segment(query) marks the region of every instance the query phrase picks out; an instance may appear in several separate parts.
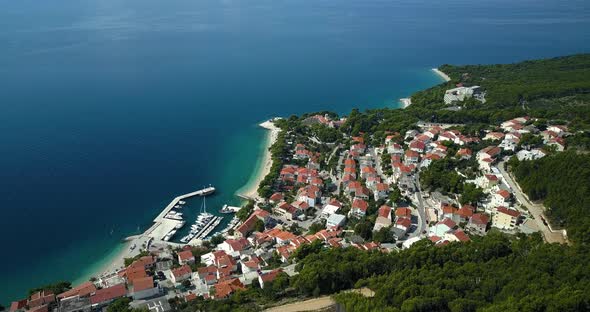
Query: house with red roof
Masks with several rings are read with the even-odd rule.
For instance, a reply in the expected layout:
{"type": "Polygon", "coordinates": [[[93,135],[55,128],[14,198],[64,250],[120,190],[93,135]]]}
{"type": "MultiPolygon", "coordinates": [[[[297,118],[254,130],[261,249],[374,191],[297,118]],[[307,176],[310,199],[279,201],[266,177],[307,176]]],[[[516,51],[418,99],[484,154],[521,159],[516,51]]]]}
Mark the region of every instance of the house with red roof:
{"type": "Polygon", "coordinates": [[[418,153],[424,153],[425,149],[426,146],[424,142],[417,140],[415,140],[410,142],[409,147],[410,150],[415,152],[418,153]]]}
{"type": "Polygon", "coordinates": [[[429,228],[429,235],[431,236],[435,236],[444,237],[446,233],[447,233],[453,230],[457,225],[454,221],[448,218],[444,218],[444,219],[440,221],[433,226],[429,228]]]}
{"type": "Polygon", "coordinates": [[[468,235],[463,231],[459,229],[452,232],[446,234],[444,238],[445,239],[452,242],[454,241],[465,242],[471,241],[468,235]]]}
{"type": "Polygon", "coordinates": [[[374,231],[378,231],[382,228],[391,226],[392,222],[392,218],[391,213],[392,208],[386,205],[383,205],[378,209],[377,216],[373,230],[374,231]]]}
{"type": "Polygon", "coordinates": [[[9,312],[23,312],[26,310],[27,306],[27,299],[22,299],[24,300],[13,301],[9,309],[9,312]]]}
{"type": "Polygon", "coordinates": [[[125,276],[129,285],[133,285],[134,281],[137,279],[142,278],[147,276],[147,272],[143,266],[130,266],[125,269],[125,276]]]}
{"type": "Polygon", "coordinates": [[[124,283],[122,283],[110,287],[99,289],[92,295],[90,296],[90,300],[92,307],[96,309],[96,308],[107,305],[115,300],[115,299],[123,297],[127,295],[127,290],[124,283]]]}
{"type": "Polygon", "coordinates": [[[27,304],[29,310],[40,306],[49,304],[55,302],[56,299],[54,293],[48,290],[44,290],[33,293],[29,298],[27,304]]]}
{"type": "Polygon", "coordinates": [[[407,233],[410,228],[412,223],[410,218],[397,218],[396,222],[394,226],[396,228],[404,232],[405,233],[407,233]]]}
{"type": "Polygon", "coordinates": [[[235,237],[247,237],[249,233],[253,231],[257,220],[261,220],[266,223],[270,215],[266,210],[258,209],[253,212],[242,224],[238,226],[234,232],[235,237]]]}
{"type": "Polygon", "coordinates": [[[456,223],[459,222],[459,216],[457,213],[457,208],[446,203],[442,203],[441,206],[442,218],[447,218],[452,220],[456,223]]]}
{"type": "Polygon", "coordinates": [[[407,150],[405,153],[404,159],[406,164],[418,164],[420,161],[420,154],[417,152],[413,150],[407,150]]]}
{"type": "Polygon", "coordinates": [[[399,144],[397,143],[393,143],[390,145],[388,145],[387,149],[388,153],[392,155],[396,155],[400,156],[403,155],[404,151],[403,147],[399,144]]]}
{"type": "Polygon", "coordinates": [[[365,200],[357,198],[356,197],[353,201],[352,207],[350,211],[350,215],[353,215],[357,217],[364,217],[366,214],[368,208],[368,204],[365,200]]]}
{"type": "Polygon", "coordinates": [[[466,227],[467,229],[473,233],[481,235],[485,235],[489,221],[489,217],[485,214],[481,213],[477,213],[472,215],[466,227]]]}
{"type": "Polygon", "coordinates": [[[281,201],[284,197],[282,193],[278,192],[275,192],[269,199],[270,203],[275,204],[281,201]]]}
{"type": "Polygon", "coordinates": [[[179,283],[185,280],[186,280],[190,279],[192,275],[192,271],[191,267],[187,265],[186,265],[181,266],[181,267],[173,269],[172,272],[171,279],[173,283],[179,283]]]}
{"type": "Polygon", "coordinates": [[[471,159],[472,155],[472,153],[471,149],[467,148],[460,148],[456,154],[456,157],[461,160],[467,160],[471,159]]]}
{"type": "Polygon", "coordinates": [[[521,217],[521,213],[514,209],[510,209],[502,206],[495,208],[495,213],[493,214],[492,223],[493,226],[500,229],[511,230],[515,228],[519,221],[521,217]]]}
{"type": "Polygon", "coordinates": [[[398,218],[411,218],[411,211],[409,207],[397,207],[395,211],[395,216],[398,218]]]}
{"type": "Polygon", "coordinates": [[[57,298],[61,300],[64,299],[77,296],[80,297],[88,297],[93,293],[95,293],[97,289],[95,285],[91,282],[85,282],[67,291],[57,295],[57,298]]]}
{"type": "Polygon", "coordinates": [[[484,140],[497,141],[501,141],[504,137],[504,133],[498,132],[488,132],[483,139],[484,140]]]}
{"type": "Polygon", "coordinates": [[[385,183],[376,183],[374,189],[374,196],[375,200],[384,199],[386,199],[388,196],[390,188],[389,189],[389,184],[385,183]]]}
{"type": "Polygon", "coordinates": [[[148,276],[135,280],[131,291],[131,296],[136,300],[148,298],[158,295],[160,291],[159,287],[155,284],[152,276],[148,276]]]}
{"type": "Polygon", "coordinates": [[[245,238],[241,237],[243,238],[233,239],[228,239],[226,240],[222,243],[218,245],[218,248],[226,252],[226,253],[235,257],[239,256],[241,252],[247,249],[251,246],[250,242],[245,238]]]}
{"type": "Polygon", "coordinates": [[[268,284],[273,282],[276,278],[282,271],[282,269],[276,269],[271,271],[263,273],[259,273],[258,279],[260,287],[264,290],[265,285],[269,285],[268,284]]]}
{"type": "Polygon", "coordinates": [[[509,190],[501,189],[494,193],[491,198],[491,205],[495,207],[500,206],[510,206],[511,202],[512,195],[509,190]]]}
{"type": "Polygon", "coordinates": [[[239,290],[243,290],[247,288],[244,285],[239,279],[235,278],[222,282],[218,283],[214,285],[215,291],[214,298],[216,299],[227,298],[233,293],[239,290]]]}
{"type": "Polygon", "coordinates": [[[184,250],[177,253],[178,261],[181,265],[186,264],[190,264],[195,263],[195,258],[191,250],[184,250]]]}
{"type": "Polygon", "coordinates": [[[286,202],[282,202],[273,209],[273,210],[276,214],[284,216],[286,219],[291,220],[296,220],[299,215],[303,212],[302,210],[286,202]]]}
{"type": "Polygon", "coordinates": [[[464,205],[459,209],[457,210],[456,214],[457,214],[459,218],[459,222],[468,222],[471,217],[473,216],[475,209],[473,206],[469,205],[464,205]]]}

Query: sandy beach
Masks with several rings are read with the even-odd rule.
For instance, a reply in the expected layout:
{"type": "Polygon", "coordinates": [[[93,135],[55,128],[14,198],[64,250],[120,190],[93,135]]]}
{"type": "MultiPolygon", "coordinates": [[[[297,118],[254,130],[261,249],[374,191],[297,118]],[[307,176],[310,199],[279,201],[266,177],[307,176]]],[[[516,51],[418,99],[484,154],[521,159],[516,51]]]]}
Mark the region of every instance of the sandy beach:
{"type": "Polygon", "coordinates": [[[268,130],[267,143],[264,148],[264,154],[260,161],[259,165],[248,183],[243,188],[238,191],[236,195],[242,198],[247,199],[259,200],[260,198],[257,191],[260,183],[269,172],[272,166],[272,158],[269,149],[277,139],[280,129],[274,125],[273,121],[275,117],[260,124],[261,127],[268,130]]]}
{"type": "Polygon", "coordinates": [[[448,75],[441,71],[437,68],[433,68],[432,71],[433,71],[447,82],[451,80],[451,79],[448,75]]]}
{"type": "Polygon", "coordinates": [[[403,98],[399,100],[402,104],[402,107],[400,108],[404,109],[411,105],[412,104],[411,99],[412,98],[403,98]]]}

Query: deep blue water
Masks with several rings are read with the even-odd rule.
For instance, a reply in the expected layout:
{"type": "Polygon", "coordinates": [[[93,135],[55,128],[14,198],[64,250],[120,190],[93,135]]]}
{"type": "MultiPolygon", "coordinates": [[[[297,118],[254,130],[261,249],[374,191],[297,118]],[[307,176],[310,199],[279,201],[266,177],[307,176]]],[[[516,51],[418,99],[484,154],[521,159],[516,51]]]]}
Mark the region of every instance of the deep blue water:
{"type": "Polygon", "coordinates": [[[113,250],[121,238],[144,229],[172,197],[212,182],[220,190],[209,202],[210,208],[238,201],[232,194],[248,180],[258,158],[264,133],[255,125],[267,117],[327,109],[345,113],[354,107],[364,108],[391,106],[397,99],[441,81],[428,70],[442,63],[494,63],[586,52],[590,49],[590,11],[588,1],[518,1],[496,0],[479,1],[287,0],[173,0],[94,0],[18,1],[0,0],[0,233],[0,303],[23,296],[28,288],[59,279],[76,279],[113,250]]]}

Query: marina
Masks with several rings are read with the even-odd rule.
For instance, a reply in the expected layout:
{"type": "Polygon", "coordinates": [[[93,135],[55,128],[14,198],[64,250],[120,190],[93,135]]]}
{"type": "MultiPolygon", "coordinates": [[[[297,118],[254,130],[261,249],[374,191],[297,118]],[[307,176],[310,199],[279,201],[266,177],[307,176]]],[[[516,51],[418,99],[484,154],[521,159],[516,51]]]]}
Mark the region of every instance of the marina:
{"type": "Polygon", "coordinates": [[[158,215],[154,220],[154,224],[142,234],[144,235],[157,240],[170,241],[176,234],[186,223],[184,219],[184,213],[175,210],[181,210],[186,204],[186,199],[198,196],[205,198],[207,196],[214,193],[216,190],[214,186],[210,186],[205,188],[175,197],[158,215]]]}

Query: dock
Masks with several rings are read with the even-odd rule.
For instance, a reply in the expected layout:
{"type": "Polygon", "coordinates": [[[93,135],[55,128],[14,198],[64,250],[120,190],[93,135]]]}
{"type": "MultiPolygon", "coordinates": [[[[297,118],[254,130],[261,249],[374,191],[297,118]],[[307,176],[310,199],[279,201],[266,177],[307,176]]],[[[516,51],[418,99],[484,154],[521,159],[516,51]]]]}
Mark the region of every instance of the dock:
{"type": "Polygon", "coordinates": [[[189,193],[178,196],[173,199],[161,212],[153,221],[155,223],[143,234],[156,239],[161,240],[177,226],[183,220],[176,220],[170,219],[165,217],[179,202],[192,197],[199,196],[206,196],[215,192],[215,188],[211,186],[206,188],[189,193]]]}

